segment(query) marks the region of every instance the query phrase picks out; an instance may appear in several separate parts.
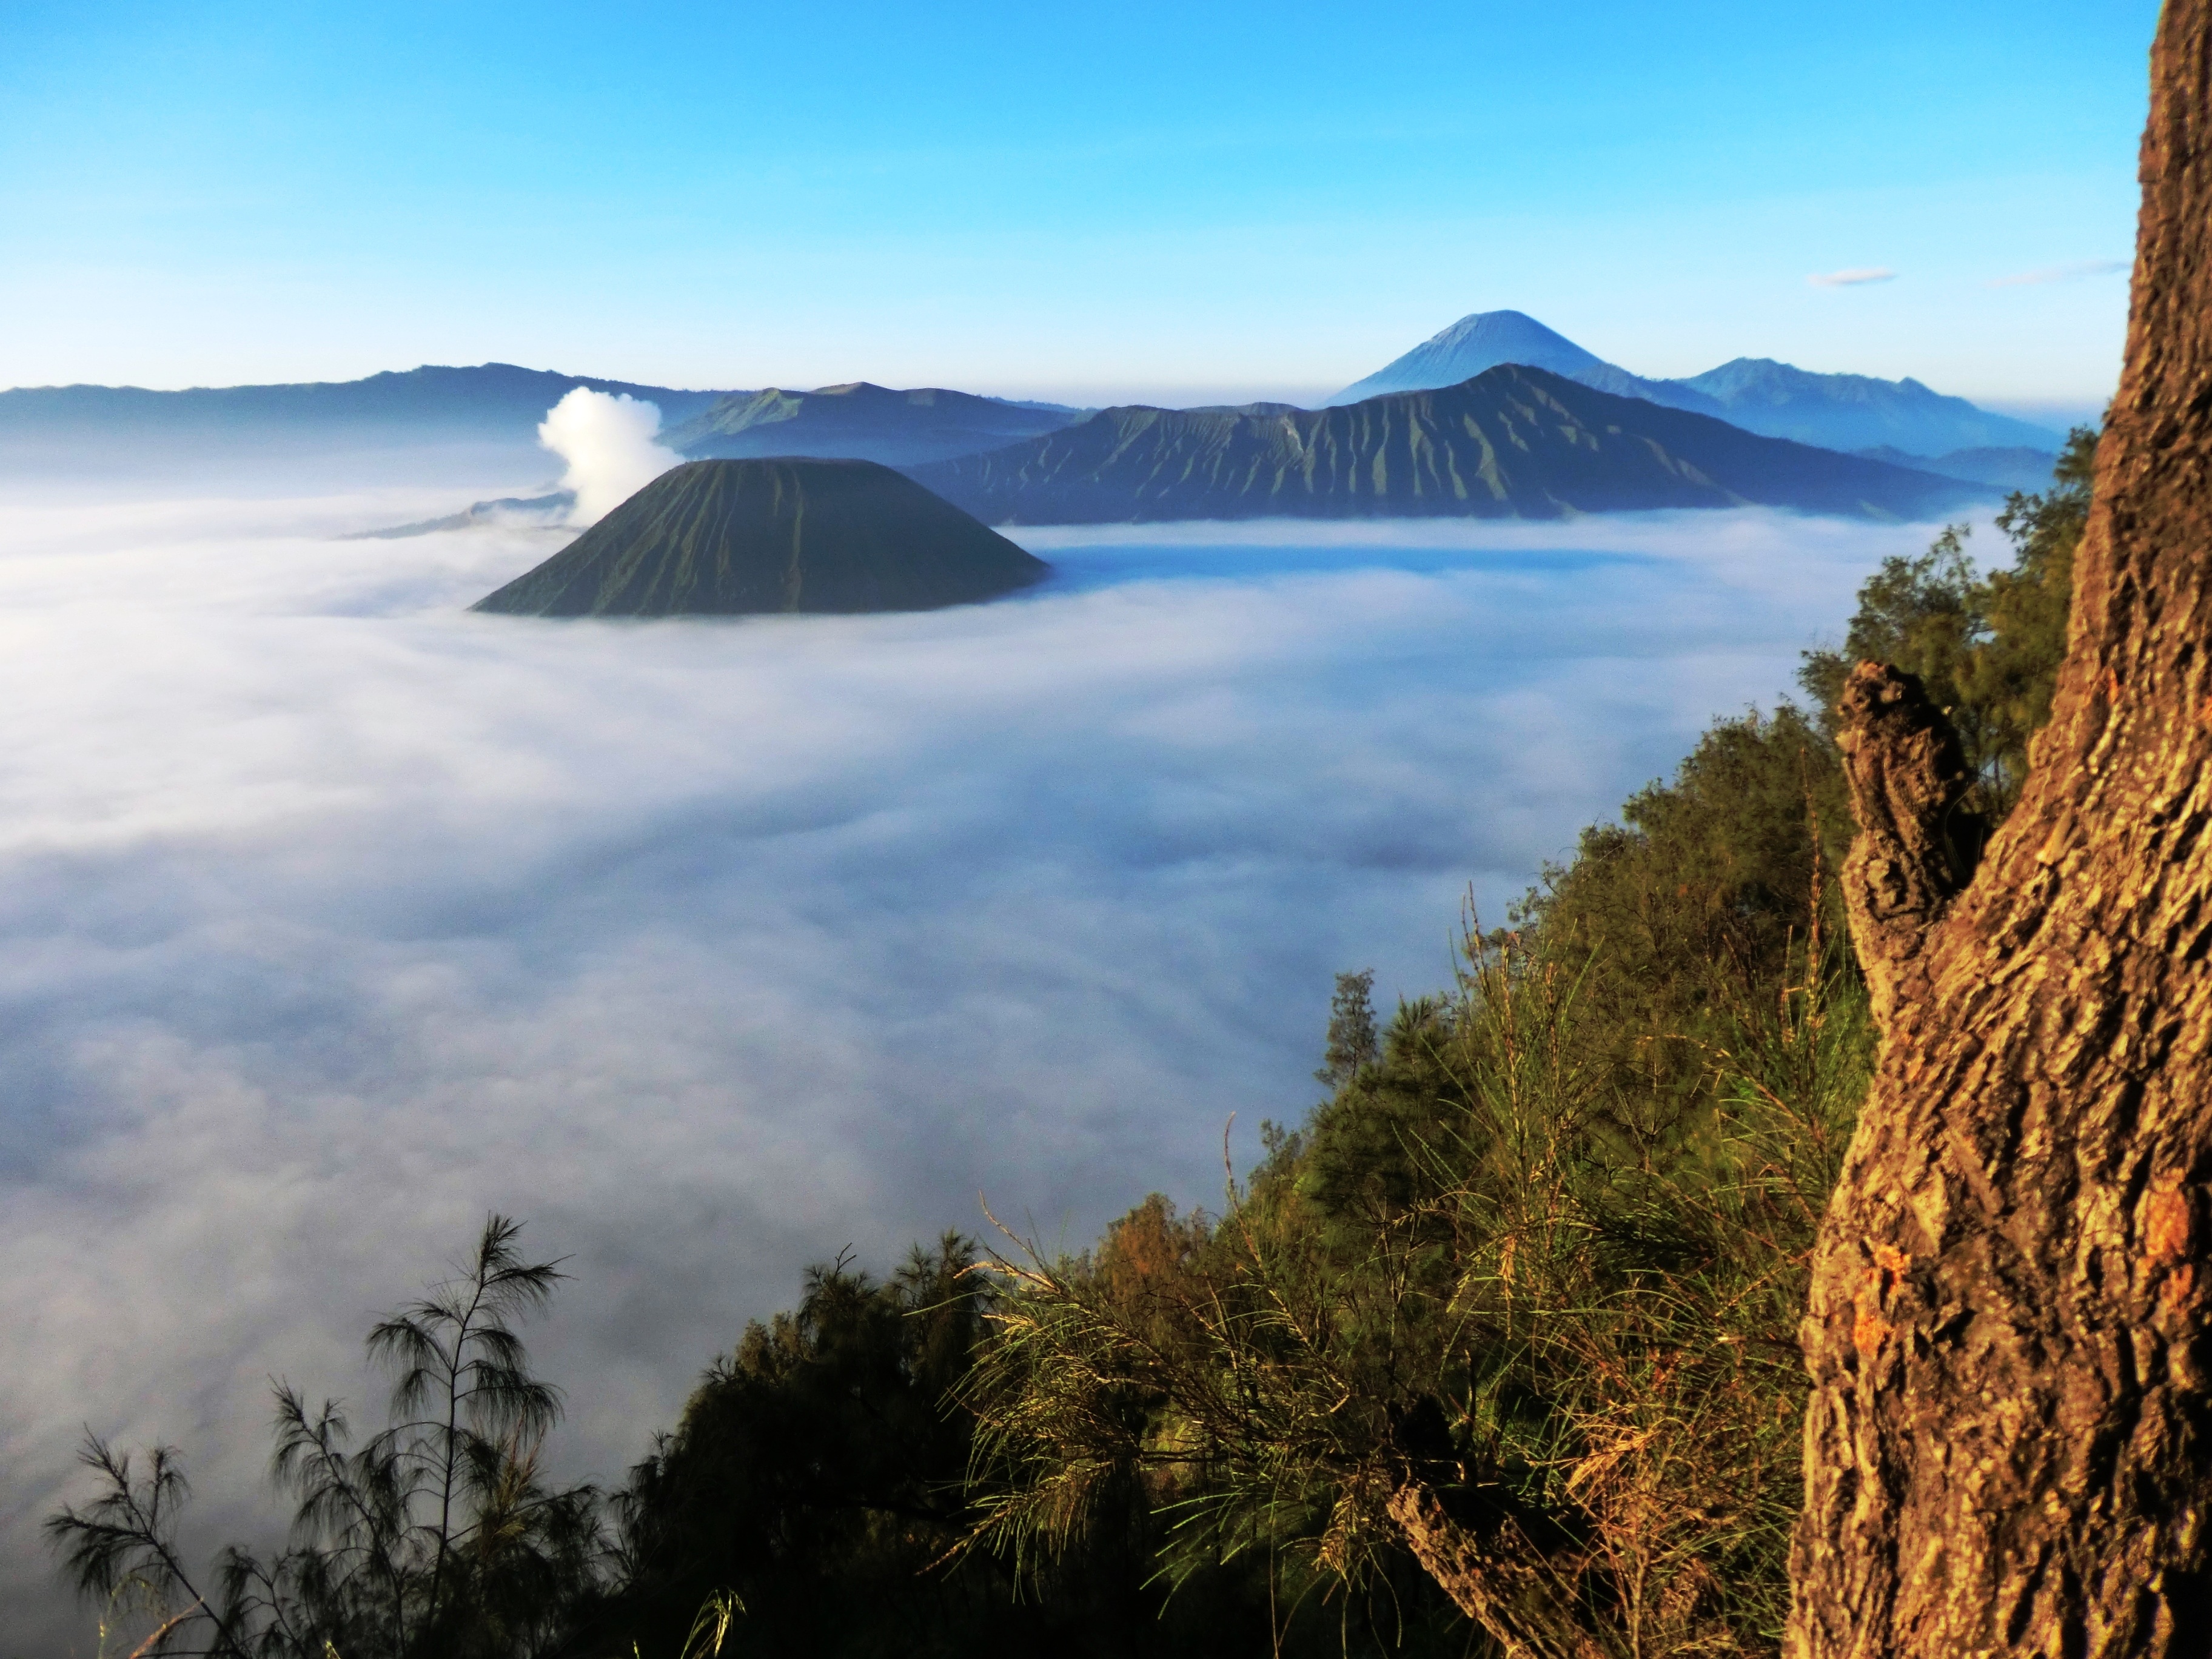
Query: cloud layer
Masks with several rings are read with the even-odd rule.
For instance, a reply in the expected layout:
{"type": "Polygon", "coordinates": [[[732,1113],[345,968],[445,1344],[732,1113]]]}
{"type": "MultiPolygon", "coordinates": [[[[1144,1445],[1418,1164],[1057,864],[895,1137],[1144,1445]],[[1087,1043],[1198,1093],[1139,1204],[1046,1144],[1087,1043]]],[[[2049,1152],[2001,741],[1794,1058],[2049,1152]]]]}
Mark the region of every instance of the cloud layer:
{"type": "Polygon", "coordinates": [[[1832,272],[1809,275],[1806,280],[1811,285],[1820,287],[1848,287],[1886,283],[1895,279],[1897,273],[1893,270],[1882,267],[1846,268],[1832,272]]]}
{"type": "Polygon", "coordinates": [[[576,501],[568,516],[571,525],[590,526],[662,472],[682,463],[682,457],[655,441],[661,423],[657,404],[623,394],[607,394],[579,386],[564,395],[538,427],[539,441],[567,463],[561,486],[575,493],[576,501]]]}
{"type": "Polygon", "coordinates": [[[368,1402],[358,1337],[501,1208],[576,1274],[538,1346],[572,1405],[559,1454],[568,1470],[617,1479],[744,1318],[787,1303],[802,1266],[849,1244],[878,1263],[916,1237],[980,1222],[975,1196],[1074,1243],[1151,1189],[1210,1200],[1229,1115],[1248,1164],[1258,1120],[1304,1110],[1334,970],[1373,965],[1384,996],[1438,985],[1463,894],[1493,917],[1581,825],[1669,766],[1712,714],[1772,696],[1871,565],[1927,533],[1748,514],[1517,525],[1165,526],[1027,533],[1059,575],[1026,598],[929,615],[688,624],[550,623],[465,615],[463,605],[544,556],[559,538],[498,528],[388,543],[331,541],[332,532],[432,515],[449,495],[390,490],[309,500],[0,502],[0,690],[18,715],[0,763],[0,1251],[9,1389],[0,1395],[0,1595],[26,1652],[65,1614],[33,1528],[64,1492],[79,1427],[187,1448],[207,1538],[258,1525],[268,1375],[368,1402]]]}

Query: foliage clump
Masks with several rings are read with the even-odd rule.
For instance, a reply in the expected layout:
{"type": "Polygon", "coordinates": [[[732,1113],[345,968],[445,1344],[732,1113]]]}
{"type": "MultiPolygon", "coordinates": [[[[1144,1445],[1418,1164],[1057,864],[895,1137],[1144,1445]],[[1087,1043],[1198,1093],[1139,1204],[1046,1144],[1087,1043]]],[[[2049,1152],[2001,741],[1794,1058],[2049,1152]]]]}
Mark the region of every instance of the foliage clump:
{"type": "Polygon", "coordinates": [[[678,1425],[635,1470],[617,1504],[626,1582],[599,1611],[595,1624],[650,1648],[672,1649],[705,1595],[733,1591],[747,1609],[728,1650],[846,1652],[895,1646],[916,1655],[949,1650],[960,1598],[927,1571],[956,1540],[966,1512],[957,1480],[967,1451],[964,1426],[941,1409],[942,1398],[965,1372],[978,1331],[982,1286],[965,1276],[974,1246],[951,1232],[879,1282],[844,1259],[809,1270],[798,1307],[747,1327],[733,1350],[715,1362],[692,1395],[678,1425]]]}
{"type": "Polygon", "coordinates": [[[1706,1047],[1741,1024],[1746,1001],[1767,1002],[1778,994],[1814,927],[1832,942],[1843,939],[1844,925],[1837,884],[1823,876],[1838,867],[1852,832],[1845,782],[1832,741],[1814,720],[1787,702],[1772,711],[1717,720],[1680,764],[1671,782],[1649,784],[1624,804],[1619,822],[1585,828],[1568,865],[1551,867],[1514,918],[1535,934],[1546,961],[1576,964],[1585,1006],[1602,1008],[1600,1017],[1578,1022],[1576,1040],[1606,1043],[1615,1063],[1661,1089],[1704,1086],[1706,1047]]]}
{"type": "MultiPolygon", "coordinates": [[[[999,1287],[975,1267],[975,1243],[950,1232],[880,1280],[844,1258],[809,1269],[797,1307],[749,1326],[695,1389],[681,1419],[614,1498],[617,1578],[576,1623],[574,1650],[585,1654],[676,1653],[701,1603],[721,1595],[744,1608],[722,1637],[726,1656],[805,1651],[829,1659],[874,1659],[889,1651],[925,1659],[1005,1650],[1049,1651],[1083,1658],[1141,1653],[1258,1653],[1273,1645],[1264,1581],[1239,1568],[1199,1573],[1171,1597],[1157,1569],[1162,1527],[1139,1489],[1127,1483],[1104,1492],[1083,1547],[1034,1571],[992,1551],[968,1549],[984,1493],[969,1480],[975,1419],[957,1401],[988,1346],[999,1287]]],[[[1155,1196],[1109,1233],[1095,1256],[1097,1269],[1133,1306],[1181,1271],[1207,1226],[1155,1196]]],[[[1340,1644],[1298,1632],[1285,1651],[1337,1654],[1340,1644]]]]}
{"type": "Polygon", "coordinates": [[[1966,554],[1967,526],[1952,526],[1922,556],[1890,558],[1862,589],[1841,649],[1807,653],[1800,680],[1829,721],[1850,668],[1863,659],[1885,662],[1917,675],[1958,731],[1978,787],[1966,805],[1993,826],[2014,804],[2028,770],[2030,738],[2047,721],[2070,611],[2074,556],[2087,522],[2097,434],[2091,428],[2072,430],[2045,492],[2014,492],[1995,522],[2014,550],[2013,568],[1979,574],[1966,554]]]}
{"type": "Polygon", "coordinates": [[[1361,1593],[1402,1577],[1406,1540],[1391,1504],[1409,1486],[1434,1491],[1492,1555],[1532,1574],[1545,1593],[1515,1617],[1637,1652],[1761,1650],[1779,1633],[1803,1383],[1793,1337],[1808,1250],[1870,1057],[1863,994],[1813,939],[1800,944],[1790,994],[1708,1056],[1709,1085],[1698,1091],[1637,1088],[1614,1063],[1576,966],[1515,939],[1471,945],[1454,994],[1401,1008],[1377,1055],[1231,1197],[1221,1220],[1176,1219],[1157,1200],[1118,1224],[1096,1257],[1059,1260],[1011,1250],[965,1401],[978,1416],[979,1538],[1030,1559],[1080,1545],[1106,1495],[1133,1481],[1171,1522],[1164,1552],[1171,1574],[1249,1553],[1308,1594],[1361,1593]],[[1123,1240],[1173,1227],[1174,1249],[1146,1249],[1151,1271],[1128,1272],[1123,1240]]]}

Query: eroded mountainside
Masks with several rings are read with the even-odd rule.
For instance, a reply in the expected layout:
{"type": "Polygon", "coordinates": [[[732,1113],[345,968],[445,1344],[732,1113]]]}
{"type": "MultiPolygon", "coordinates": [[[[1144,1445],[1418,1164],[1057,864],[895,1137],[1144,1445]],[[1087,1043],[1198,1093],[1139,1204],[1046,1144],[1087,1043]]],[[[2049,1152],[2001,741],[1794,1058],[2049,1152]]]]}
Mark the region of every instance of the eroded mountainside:
{"type": "Polygon", "coordinates": [[[924,610],[992,598],[1038,580],[1048,568],[1020,548],[890,469],[865,460],[703,460],[679,466],[653,480],[560,553],[478,602],[477,611],[538,616],[644,617],[924,610]]]}
{"type": "Polygon", "coordinates": [[[1239,410],[1110,409],[1060,432],[978,456],[909,469],[912,477],[989,523],[1158,521],[1182,519],[1407,516],[1556,518],[1577,513],[1760,505],[1828,514],[1917,520],[1948,513],[1991,493],[1970,483],[1745,432],[1717,419],[1599,392],[1547,371],[1508,364],[1452,387],[1387,396],[1319,411],[1259,404],[1239,410]]]}

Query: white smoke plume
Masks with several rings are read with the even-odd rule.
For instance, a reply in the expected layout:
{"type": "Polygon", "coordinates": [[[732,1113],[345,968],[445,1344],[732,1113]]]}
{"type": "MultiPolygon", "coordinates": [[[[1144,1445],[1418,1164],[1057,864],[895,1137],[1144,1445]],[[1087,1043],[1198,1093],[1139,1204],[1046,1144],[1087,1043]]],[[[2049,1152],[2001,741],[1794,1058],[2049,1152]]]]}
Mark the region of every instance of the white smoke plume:
{"type": "Polygon", "coordinates": [[[539,442],[568,463],[562,483],[577,497],[568,521],[580,527],[592,525],[653,478],[681,462],[682,457],[655,441],[660,425],[660,410],[652,402],[577,387],[570,391],[553,407],[538,428],[539,442]]]}

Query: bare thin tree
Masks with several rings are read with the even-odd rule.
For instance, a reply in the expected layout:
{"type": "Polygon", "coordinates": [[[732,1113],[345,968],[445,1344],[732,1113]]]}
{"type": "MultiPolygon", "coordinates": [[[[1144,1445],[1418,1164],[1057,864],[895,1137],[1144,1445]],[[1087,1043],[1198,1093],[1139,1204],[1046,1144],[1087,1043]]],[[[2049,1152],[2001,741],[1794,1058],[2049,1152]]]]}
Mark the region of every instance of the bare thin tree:
{"type": "Polygon", "coordinates": [[[544,1305],[562,1277],[557,1261],[529,1262],[517,1250],[520,1224],[493,1215],[456,1275],[373,1328],[368,1348],[394,1376],[388,1425],[356,1447],[343,1405],[328,1400],[314,1409],[290,1383],[276,1382],[273,1477],[295,1503],[289,1547],[268,1560],[234,1546],[196,1577],[178,1544],[175,1522],[189,1492],[174,1449],[155,1449],[143,1462],[90,1437],[82,1456],[101,1486],[94,1502],[56,1513],[46,1526],[69,1574],[88,1597],[136,1591],[162,1621],[145,1652],[243,1659],[526,1659],[558,1639],[566,1609],[596,1585],[603,1554],[598,1493],[588,1486],[552,1489],[538,1475],[538,1448],[559,1414],[559,1393],[532,1375],[517,1325],[544,1305]]]}

